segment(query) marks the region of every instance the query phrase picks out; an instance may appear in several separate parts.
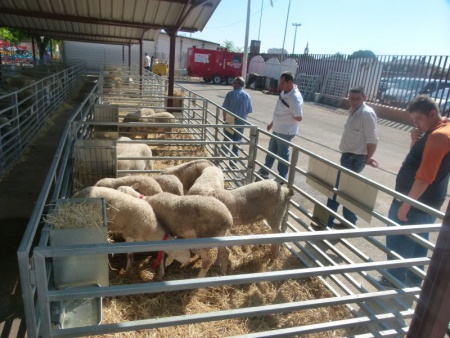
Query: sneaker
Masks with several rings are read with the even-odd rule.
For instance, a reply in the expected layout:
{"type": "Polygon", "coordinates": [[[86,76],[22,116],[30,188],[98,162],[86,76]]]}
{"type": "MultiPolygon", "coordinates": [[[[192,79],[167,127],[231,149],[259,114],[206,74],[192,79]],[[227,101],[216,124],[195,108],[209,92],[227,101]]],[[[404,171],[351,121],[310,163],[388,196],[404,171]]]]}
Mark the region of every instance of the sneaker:
{"type": "Polygon", "coordinates": [[[261,176],[262,179],[269,179],[269,174],[267,173],[262,173],[260,170],[256,173],[260,176],[261,176]]]}
{"type": "MultiPolygon", "coordinates": [[[[378,281],[378,283],[379,283],[383,286],[389,288],[398,288],[397,286],[392,283],[387,279],[385,277],[381,277],[378,281]]],[[[405,283],[404,281],[403,283],[405,283]]]]}
{"type": "Polygon", "coordinates": [[[281,185],[285,184],[285,181],[278,177],[275,177],[274,180],[275,182],[281,185]]]}
{"type": "Polygon", "coordinates": [[[335,229],[347,229],[349,228],[346,224],[339,222],[334,222],[332,228],[335,229]]]}

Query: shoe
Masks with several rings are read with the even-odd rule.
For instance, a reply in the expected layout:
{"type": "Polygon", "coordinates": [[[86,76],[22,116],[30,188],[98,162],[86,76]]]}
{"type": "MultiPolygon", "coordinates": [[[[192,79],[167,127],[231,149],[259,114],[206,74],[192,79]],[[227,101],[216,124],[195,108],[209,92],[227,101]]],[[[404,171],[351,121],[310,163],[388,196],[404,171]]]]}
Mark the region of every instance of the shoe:
{"type": "Polygon", "coordinates": [[[230,160],[229,164],[232,169],[238,169],[238,168],[237,164],[231,161],[230,160]]]}
{"type": "Polygon", "coordinates": [[[382,277],[378,279],[378,283],[385,287],[390,288],[395,288],[397,287],[384,277],[382,277]]]}
{"type": "Polygon", "coordinates": [[[348,229],[349,227],[343,223],[341,222],[334,222],[332,226],[333,229],[348,229]]]}
{"type": "Polygon", "coordinates": [[[315,221],[311,221],[310,226],[316,230],[325,230],[327,228],[326,225],[321,222],[315,221]]]}
{"type": "Polygon", "coordinates": [[[285,183],[285,181],[280,178],[276,177],[275,179],[274,177],[274,181],[280,185],[286,184],[285,183]]]}
{"type": "MultiPolygon", "coordinates": [[[[389,288],[398,288],[397,286],[392,283],[387,279],[385,277],[381,277],[378,281],[378,283],[379,283],[383,286],[389,288]]],[[[401,281],[401,282],[405,284],[407,282],[399,280],[401,281]]]]}
{"type": "Polygon", "coordinates": [[[262,179],[269,179],[269,174],[263,173],[260,171],[259,171],[256,173],[260,176],[261,176],[262,179]]]}

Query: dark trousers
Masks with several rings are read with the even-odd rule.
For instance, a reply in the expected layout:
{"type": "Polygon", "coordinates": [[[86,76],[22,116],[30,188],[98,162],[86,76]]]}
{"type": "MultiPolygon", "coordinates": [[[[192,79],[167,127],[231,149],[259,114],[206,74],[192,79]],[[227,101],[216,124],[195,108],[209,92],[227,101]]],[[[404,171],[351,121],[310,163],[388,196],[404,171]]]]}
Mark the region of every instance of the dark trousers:
{"type": "MultiPolygon", "coordinates": [[[[343,153],[340,160],[340,166],[344,167],[357,173],[360,173],[364,168],[366,164],[367,160],[367,156],[350,153],[343,153]]],[[[356,225],[357,217],[353,212],[348,209],[344,207],[343,210],[343,215],[345,219],[356,225]]],[[[328,199],[327,203],[327,207],[336,212],[340,204],[336,200],[336,195],[334,195],[332,199],[328,199]]],[[[328,222],[328,227],[333,227],[334,217],[330,216],[328,222]]],[[[339,183],[340,176],[340,172],[338,172],[336,187],[338,187],[339,183]]]]}

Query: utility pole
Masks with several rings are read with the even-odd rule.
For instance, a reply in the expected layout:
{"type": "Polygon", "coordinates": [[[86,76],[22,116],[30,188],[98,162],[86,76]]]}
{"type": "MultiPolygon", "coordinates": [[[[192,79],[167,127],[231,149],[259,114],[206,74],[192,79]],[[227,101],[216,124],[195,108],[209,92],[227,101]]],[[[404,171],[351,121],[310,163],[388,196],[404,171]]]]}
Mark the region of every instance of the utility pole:
{"type": "Polygon", "coordinates": [[[289,0],[288,8],[287,13],[285,28],[284,36],[283,40],[282,51],[280,61],[282,62],[284,58],[284,50],[285,40],[286,36],[287,28],[288,21],[290,8],[291,2],[291,0],[289,0]]]}
{"type": "Polygon", "coordinates": [[[242,64],[242,77],[246,80],[247,67],[248,51],[249,28],[250,22],[250,20],[251,0],[248,0],[247,13],[246,29],[245,38],[244,52],[242,64]]]}
{"type": "Polygon", "coordinates": [[[295,52],[295,48],[296,38],[297,28],[302,25],[299,23],[293,23],[291,24],[295,27],[295,31],[294,38],[293,47],[292,54],[296,53],[295,52]]]}

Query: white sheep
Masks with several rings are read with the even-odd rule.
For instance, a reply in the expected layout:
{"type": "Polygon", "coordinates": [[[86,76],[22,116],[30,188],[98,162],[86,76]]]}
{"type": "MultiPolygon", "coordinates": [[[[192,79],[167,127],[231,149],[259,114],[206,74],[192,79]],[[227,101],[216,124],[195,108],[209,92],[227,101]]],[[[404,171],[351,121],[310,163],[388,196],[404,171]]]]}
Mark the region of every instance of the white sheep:
{"type": "Polygon", "coordinates": [[[105,178],[98,181],[94,186],[102,187],[106,187],[116,189],[121,186],[130,186],[140,193],[149,196],[154,195],[163,191],[159,183],[153,178],[149,176],[143,175],[134,175],[132,176],[127,176],[116,178],[105,178]]]}
{"type": "MultiPolygon", "coordinates": [[[[220,189],[220,185],[216,183],[215,190],[211,183],[211,177],[206,181],[202,174],[198,179],[193,186],[194,190],[188,192],[188,195],[195,194],[205,195],[215,197],[226,205],[233,217],[233,225],[244,225],[263,220],[265,220],[271,228],[273,233],[280,233],[282,220],[288,208],[289,202],[294,193],[293,190],[282,186],[271,180],[267,180],[256,182],[231,190],[220,189]],[[206,186],[202,189],[203,182],[208,182],[208,186],[206,186]]],[[[280,248],[278,244],[272,244],[272,258],[275,259],[279,254],[280,248]]],[[[209,174],[214,173],[218,175],[219,171],[210,171],[209,174]]]]}
{"type": "MultiPolygon", "coordinates": [[[[117,162],[117,166],[118,170],[151,170],[153,167],[152,161],[149,159],[136,159],[139,157],[152,157],[152,152],[150,148],[145,144],[116,143],[116,149],[117,157],[134,157],[135,159],[128,160],[122,159],[124,160],[119,159],[117,162]]],[[[116,140],[119,141],[131,141],[131,139],[127,137],[121,137],[116,140]]],[[[129,174],[123,174],[121,175],[131,175],[129,174]]]]}
{"type": "MultiPolygon", "coordinates": [[[[141,108],[140,110],[129,113],[123,118],[122,122],[125,123],[138,122],[142,122],[141,118],[147,116],[153,115],[155,112],[153,109],[149,108],[141,108]]],[[[120,127],[119,130],[120,132],[124,133],[131,138],[135,138],[140,135],[136,128],[130,127],[120,127]]]]}
{"type": "Polygon", "coordinates": [[[196,180],[201,174],[203,170],[208,167],[215,166],[211,161],[204,159],[195,160],[188,162],[172,167],[168,168],[160,173],[163,175],[175,175],[181,182],[185,191],[188,191],[192,186],[196,180]]]}
{"type": "MultiPolygon", "coordinates": [[[[104,198],[107,206],[107,213],[106,211],[108,230],[113,233],[119,233],[128,242],[151,241],[161,240],[166,236],[166,232],[161,226],[157,219],[153,210],[146,201],[139,199],[133,197],[120,191],[104,187],[98,187],[94,186],[85,188],[75,194],[72,198],[104,198]]],[[[187,250],[167,250],[166,253],[181,263],[186,264],[190,258],[190,252],[187,250]]],[[[128,254],[126,270],[128,270],[133,262],[133,254],[128,254]]]]}
{"type": "Polygon", "coordinates": [[[216,197],[217,192],[224,190],[224,176],[222,171],[220,168],[213,166],[203,169],[201,174],[196,180],[188,192],[188,195],[198,195],[211,196],[216,197]]]}
{"type": "MultiPolygon", "coordinates": [[[[168,192],[177,195],[184,195],[183,186],[181,182],[177,176],[168,174],[166,175],[161,175],[153,176],[153,180],[154,178],[160,186],[163,192],[168,192]]],[[[139,192],[141,190],[135,189],[139,192]]],[[[144,194],[147,195],[151,195],[149,194],[144,194]]]]}
{"type": "MultiPolygon", "coordinates": [[[[143,197],[150,204],[158,219],[168,232],[178,237],[189,238],[199,238],[218,237],[225,236],[229,228],[233,223],[232,217],[228,209],[223,203],[212,197],[206,196],[179,196],[164,192],[150,197],[143,197]]],[[[219,247],[216,263],[220,266],[221,275],[226,273],[229,262],[229,250],[225,247],[219,247]]],[[[202,263],[202,267],[197,277],[204,277],[212,264],[210,249],[200,249],[200,255],[202,263]]],[[[120,191],[125,192],[137,197],[139,194],[130,187],[118,187],[120,191]]]]}
{"type": "MultiPolygon", "coordinates": [[[[142,108],[140,111],[127,114],[124,118],[122,122],[147,123],[176,123],[177,121],[171,113],[167,112],[157,112],[155,113],[153,109],[149,108],[142,108]]],[[[162,127],[142,126],[136,125],[136,127],[122,127],[120,130],[126,133],[129,137],[134,138],[138,136],[144,139],[148,139],[148,134],[153,134],[164,133],[165,136],[172,132],[172,127],[162,127]]]]}

